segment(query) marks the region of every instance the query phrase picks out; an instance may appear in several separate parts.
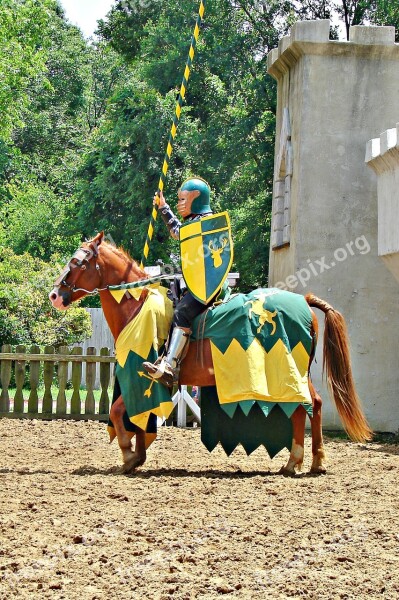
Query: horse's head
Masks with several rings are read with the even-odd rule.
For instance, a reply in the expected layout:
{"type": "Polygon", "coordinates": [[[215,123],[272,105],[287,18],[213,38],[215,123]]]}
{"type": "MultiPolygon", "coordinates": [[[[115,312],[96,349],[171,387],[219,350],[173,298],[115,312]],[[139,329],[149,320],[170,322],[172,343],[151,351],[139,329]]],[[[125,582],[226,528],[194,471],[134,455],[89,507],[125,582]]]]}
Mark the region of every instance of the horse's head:
{"type": "Polygon", "coordinates": [[[91,240],[82,244],[82,245],[74,254],[66,265],[62,272],[55,282],[53,290],[49,293],[49,298],[53,306],[60,310],[66,310],[72,303],[88,294],[100,291],[102,283],[102,274],[100,265],[98,260],[100,247],[103,241],[104,233],[101,232],[91,240]]]}

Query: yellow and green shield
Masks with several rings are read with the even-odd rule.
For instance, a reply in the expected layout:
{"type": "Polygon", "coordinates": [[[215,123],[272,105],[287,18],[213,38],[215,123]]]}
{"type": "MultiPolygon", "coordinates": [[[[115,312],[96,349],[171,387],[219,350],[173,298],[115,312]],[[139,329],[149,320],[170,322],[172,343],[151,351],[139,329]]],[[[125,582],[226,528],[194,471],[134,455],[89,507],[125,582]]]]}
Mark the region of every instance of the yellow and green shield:
{"type": "Polygon", "coordinates": [[[203,304],[207,304],[215,294],[219,291],[228,275],[233,259],[233,246],[229,216],[227,212],[217,213],[182,225],[180,229],[180,241],[182,272],[187,287],[193,296],[203,304]]]}

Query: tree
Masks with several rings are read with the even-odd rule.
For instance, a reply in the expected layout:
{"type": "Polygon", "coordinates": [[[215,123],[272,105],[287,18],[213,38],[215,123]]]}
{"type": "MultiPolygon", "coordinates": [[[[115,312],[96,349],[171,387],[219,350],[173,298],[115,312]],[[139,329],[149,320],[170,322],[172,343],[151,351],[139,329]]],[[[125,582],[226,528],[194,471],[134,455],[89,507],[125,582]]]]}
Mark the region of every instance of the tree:
{"type": "Polygon", "coordinates": [[[25,180],[21,179],[15,180],[8,186],[11,198],[3,212],[8,229],[4,232],[4,243],[10,245],[18,255],[27,252],[33,256],[49,261],[55,253],[71,254],[80,243],[80,234],[70,235],[66,228],[69,218],[69,212],[74,208],[68,196],[62,201],[48,185],[32,178],[25,180]]]}
{"type": "Polygon", "coordinates": [[[54,2],[49,18],[47,29],[43,33],[47,54],[42,71],[35,73],[26,84],[26,93],[30,102],[20,108],[20,121],[14,123],[11,144],[5,145],[0,162],[0,186],[2,178],[3,187],[0,191],[0,215],[7,226],[3,231],[4,243],[19,253],[26,251],[48,261],[54,252],[69,255],[81,241],[81,235],[76,224],[74,195],[77,173],[88,136],[99,124],[103,115],[108,96],[121,72],[121,60],[116,57],[110,48],[106,49],[99,44],[87,44],[78,28],[67,23],[62,9],[54,2]]]}
{"type": "Polygon", "coordinates": [[[394,26],[396,31],[395,40],[397,42],[399,42],[399,5],[397,0],[376,0],[373,4],[375,5],[374,9],[370,11],[370,22],[376,25],[381,25],[394,26]]]}
{"type": "MultiPolygon", "coordinates": [[[[265,29],[260,32],[249,24],[246,13],[229,0],[218,0],[210,3],[187,93],[187,107],[184,112],[175,146],[166,188],[168,199],[175,198],[177,189],[183,178],[191,174],[200,174],[208,180],[213,191],[215,208],[228,208],[232,213],[239,247],[246,248],[245,256],[249,256],[249,244],[254,244],[253,231],[258,242],[267,238],[263,233],[264,215],[270,213],[275,99],[275,84],[266,74],[265,29]],[[251,219],[247,212],[255,206],[260,213],[251,219]],[[246,238],[244,232],[251,230],[251,236],[246,238]]],[[[86,181],[80,190],[80,214],[82,228],[97,223],[99,229],[110,231],[117,243],[121,242],[136,256],[140,256],[145,238],[152,196],[156,188],[174,107],[173,99],[180,84],[194,20],[192,1],[162,3],[148,3],[139,11],[123,10],[124,3],[119,2],[99,28],[105,40],[124,57],[134,75],[134,87],[121,88],[110,104],[108,115],[94,140],[94,149],[88,153],[83,176],[86,181]]],[[[267,244],[264,258],[256,262],[241,258],[241,252],[237,252],[237,267],[242,273],[243,286],[252,286],[265,283],[267,272],[267,244]]],[[[171,250],[163,224],[157,227],[151,257],[158,258],[171,250]]],[[[272,46],[277,42],[278,35],[270,27],[268,40],[272,46]]],[[[277,1],[273,6],[276,14],[281,12],[277,1]]]]}
{"type": "Polygon", "coordinates": [[[29,102],[27,87],[32,79],[45,71],[45,61],[47,56],[46,35],[51,17],[51,11],[56,8],[56,2],[52,0],[2,0],[0,7],[0,70],[2,81],[0,88],[0,136],[8,140],[14,125],[17,122],[21,123],[21,111],[29,102]]]}
{"type": "Polygon", "coordinates": [[[82,341],[91,335],[91,323],[89,314],[83,309],[75,306],[63,312],[57,311],[52,308],[48,299],[48,294],[59,271],[59,265],[50,266],[36,258],[32,258],[29,254],[15,255],[9,248],[0,248],[0,344],[14,344],[63,345],[82,341]]]}
{"type": "MultiPolygon", "coordinates": [[[[80,192],[79,227],[87,236],[91,236],[96,230],[103,230],[113,238],[118,245],[122,245],[131,252],[134,257],[140,259],[152,206],[152,198],[158,185],[159,169],[174,108],[174,98],[172,94],[163,98],[143,82],[139,81],[132,76],[131,83],[116,92],[109,104],[108,111],[103,123],[92,139],[92,146],[86,155],[81,174],[80,192]]],[[[158,242],[163,243],[167,241],[168,237],[165,231],[160,230],[158,242]]],[[[162,249],[155,245],[154,252],[162,249]]],[[[159,254],[166,258],[164,251],[159,254]]]]}
{"type": "Polygon", "coordinates": [[[127,80],[127,70],[122,57],[115,52],[110,45],[100,40],[92,43],[87,49],[88,64],[89,70],[85,91],[85,105],[86,123],[91,134],[100,124],[102,119],[105,114],[108,102],[118,85],[127,80]]]}

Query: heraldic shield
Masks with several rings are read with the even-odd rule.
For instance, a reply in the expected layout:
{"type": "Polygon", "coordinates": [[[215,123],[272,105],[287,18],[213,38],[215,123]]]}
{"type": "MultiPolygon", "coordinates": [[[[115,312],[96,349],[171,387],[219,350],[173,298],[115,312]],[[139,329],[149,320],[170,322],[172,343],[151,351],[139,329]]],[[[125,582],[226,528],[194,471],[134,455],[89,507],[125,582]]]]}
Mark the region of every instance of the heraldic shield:
{"type": "Polygon", "coordinates": [[[207,216],[182,225],[180,229],[180,241],[182,272],[187,287],[193,296],[203,304],[207,304],[211,299],[221,288],[228,275],[233,259],[233,246],[229,216],[227,212],[207,216]]]}

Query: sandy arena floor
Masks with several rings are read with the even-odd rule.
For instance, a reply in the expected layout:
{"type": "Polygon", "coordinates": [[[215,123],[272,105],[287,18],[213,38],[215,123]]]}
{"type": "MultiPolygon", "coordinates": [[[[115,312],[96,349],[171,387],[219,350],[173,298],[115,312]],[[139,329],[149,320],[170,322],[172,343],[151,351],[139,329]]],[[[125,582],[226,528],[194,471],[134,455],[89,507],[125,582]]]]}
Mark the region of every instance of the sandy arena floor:
{"type": "Polygon", "coordinates": [[[108,445],[106,426],[98,423],[1,420],[0,428],[0,598],[90,600],[123,599],[191,599],[240,598],[245,600],[298,598],[325,599],[399,599],[399,447],[374,443],[366,446],[339,440],[326,440],[330,469],[326,476],[309,476],[310,450],[307,438],[304,475],[288,479],[276,474],[288,456],[285,452],[271,461],[262,448],[248,458],[240,448],[229,459],[219,447],[210,455],[200,441],[200,429],[163,428],[150,450],[146,465],[134,476],[117,475],[115,467],[121,463],[118,445],[108,445]]]}

